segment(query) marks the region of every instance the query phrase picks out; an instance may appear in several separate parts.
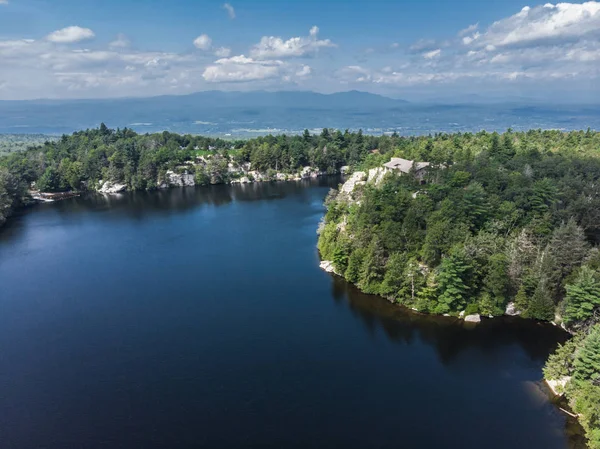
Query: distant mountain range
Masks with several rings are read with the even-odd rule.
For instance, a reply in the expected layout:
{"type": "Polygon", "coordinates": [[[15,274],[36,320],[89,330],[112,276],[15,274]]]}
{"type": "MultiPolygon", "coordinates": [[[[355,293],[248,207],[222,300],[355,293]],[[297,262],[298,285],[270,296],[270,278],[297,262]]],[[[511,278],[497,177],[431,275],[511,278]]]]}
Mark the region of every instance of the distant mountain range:
{"type": "Polygon", "coordinates": [[[512,100],[510,104],[496,101],[489,104],[470,98],[472,104],[450,104],[441,100],[439,105],[413,103],[369,93],[354,91],[326,94],[296,91],[267,92],[263,91],[237,92],[207,91],[188,95],[109,99],[0,101],[0,133],[35,133],[60,134],[98,126],[102,121],[112,127],[129,127],[142,132],[169,130],[177,132],[243,137],[269,133],[295,133],[307,128],[363,128],[366,132],[377,133],[397,131],[406,134],[418,134],[442,131],[476,131],[481,129],[563,128],[600,127],[600,108],[593,106],[556,107],[512,100]]]}

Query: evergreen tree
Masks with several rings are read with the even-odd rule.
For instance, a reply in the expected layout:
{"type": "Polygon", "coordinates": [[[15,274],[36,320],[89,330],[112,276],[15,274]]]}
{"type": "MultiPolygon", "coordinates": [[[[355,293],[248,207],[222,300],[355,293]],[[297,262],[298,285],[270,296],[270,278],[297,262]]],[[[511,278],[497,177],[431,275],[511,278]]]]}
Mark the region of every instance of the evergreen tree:
{"type": "Polygon", "coordinates": [[[551,295],[546,286],[546,281],[540,281],[531,298],[525,314],[526,317],[547,321],[553,320],[555,315],[555,306],[551,295]]]}
{"type": "Polygon", "coordinates": [[[574,365],[575,370],[574,377],[580,381],[590,381],[596,385],[600,385],[600,324],[597,324],[591,328],[589,333],[583,341],[581,348],[578,350],[574,365]]]}
{"type": "Polygon", "coordinates": [[[466,262],[463,254],[455,253],[450,256],[443,259],[440,267],[440,271],[437,279],[439,288],[440,295],[435,309],[436,313],[447,313],[461,310],[467,305],[470,288],[466,281],[471,268],[466,262]]]}
{"type": "Polygon", "coordinates": [[[587,266],[583,266],[580,271],[578,276],[574,283],[567,285],[566,290],[565,308],[564,317],[565,323],[570,324],[577,322],[585,321],[593,317],[600,320],[600,276],[587,266]]]}

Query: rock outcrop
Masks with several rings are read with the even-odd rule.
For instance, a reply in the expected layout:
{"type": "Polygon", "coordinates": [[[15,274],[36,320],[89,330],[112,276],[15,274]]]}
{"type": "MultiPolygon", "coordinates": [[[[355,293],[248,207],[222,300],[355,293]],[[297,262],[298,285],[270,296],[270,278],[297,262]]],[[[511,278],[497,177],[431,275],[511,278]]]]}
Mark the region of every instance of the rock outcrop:
{"type": "Polygon", "coordinates": [[[367,183],[373,183],[374,185],[378,185],[382,182],[384,177],[386,173],[385,169],[381,167],[377,167],[379,168],[370,169],[368,173],[367,183]]]}
{"type": "Polygon", "coordinates": [[[334,265],[332,261],[321,261],[320,264],[320,268],[329,273],[340,274],[336,272],[334,265]]]}
{"type": "Polygon", "coordinates": [[[340,193],[344,194],[349,195],[353,192],[356,186],[365,184],[367,175],[365,172],[360,171],[352,174],[348,180],[344,183],[340,189],[340,193]]]}
{"type": "Polygon", "coordinates": [[[464,317],[464,321],[466,322],[477,323],[481,322],[481,318],[479,314],[471,314],[473,315],[468,315],[464,317]]]}
{"type": "Polygon", "coordinates": [[[563,378],[555,380],[546,380],[546,382],[551,391],[556,395],[560,395],[564,394],[564,391],[567,384],[571,379],[571,377],[567,376],[563,377],[563,378]]]}
{"type": "Polygon", "coordinates": [[[114,183],[110,181],[100,181],[99,184],[98,192],[108,194],[114,194],[122,192],[127,190],[127,185],[119,183],[114,183]]]}
{"type": "Polygon", "coordinates": [[[176,173],[170,170],[166,172],[167,182],[170,186],[177,186],[182,187],[191,186],[195,186],[195,182],[194,175],[190,174],[186,172],[181,174],[176,173]]]}
{"type": "Polygon", "coordinates": [[[505,315],[512,316],[517,316],[521,314],[521,312],[516,309],[516,306],[514,302],[509,302],[511,303],[508,303],[505,311],[505,315]]]}

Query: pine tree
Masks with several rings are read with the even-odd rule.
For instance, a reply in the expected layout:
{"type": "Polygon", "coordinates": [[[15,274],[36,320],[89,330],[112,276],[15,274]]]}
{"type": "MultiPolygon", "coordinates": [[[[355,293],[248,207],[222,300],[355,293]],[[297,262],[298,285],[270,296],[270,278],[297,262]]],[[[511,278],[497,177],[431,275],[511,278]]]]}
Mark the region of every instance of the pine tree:
{"type": "Polygon", "coordinates": [[[525,314],[526,317],[547,321],[553,320],[555,315],[555,306],[551,295],[546,286],[546,282],[542,280],[539,283],[534,293],[529,302],[529,305],[525,314]]]}
{"type": "Polygon", "coordinates": [[[467,297],[470,289],[466,281],[471,267],[467,264],[461,254],[454,254],[449,257],[444,258],[441,263],[438,281],[440,294],[438,304],[435,309],[435,313],[448,313],[452,311],[457,311],[464,308],[467,303],[467,297]]]}
{"type": "Polygon", "coordinates": [[[574,377],[578,380],[583,381],[588,380],[595,384],[600,385],[600,324],[597,324],[592,327],[587,337],[585,338],[581,347],[577,354],[574,364],[575,370],[574,377]]]}
{"type": "Polygon", "coordinates": [[[589,251],[589,246],[582,228],[578,226],[574,219],[570,219],[568,222],[563,224],[553,232],[549,247],[549,251],[554,262],[550,273],[551,287],[555,293],[560,294],[564,293],[563,286],[563,282],[572,272],[577,267],[582,263],[589,251]]]}
{"type": "Polygon", "coordinates": [[[529,304],[529,301],[527,296],[527,292],[526,288],[524,284],[521,284],[517,293],[514,300],[516,309],[520,311],[526,311],[529,304]]]}
{"type": "Polygon", "coordinates": [[[583,266],[575,282],[566,286],[567,293],[565,303],[565,309],[564,318],[566,323],[569,324],[579,321],[584,321],[594,316],[595,313],[599,313],[600,305],[600,281],[597,274],[587,266],[583,266]]]}

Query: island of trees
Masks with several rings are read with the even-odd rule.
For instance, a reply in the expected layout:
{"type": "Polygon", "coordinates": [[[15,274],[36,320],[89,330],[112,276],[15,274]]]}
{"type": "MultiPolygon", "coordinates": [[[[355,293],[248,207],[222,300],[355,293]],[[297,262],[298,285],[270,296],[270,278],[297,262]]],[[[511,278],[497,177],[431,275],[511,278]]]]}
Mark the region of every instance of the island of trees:
{"type": "Polygon", "coordinates": [[[368,136],[358,132],[324,130],[319,135],[267,136],[244,141],[236,141],[167,133],[140,135],[128,129],[112,130],[102,126],[0,157],[0,225],[13,210],[29,202],[31,188],[50,192],[96,190],[107,181],[131,190],[167,187],[169,176],[185,173],[195,184],[224,183],[244,179],[251,182],[254,173],[265,180],[296,177],[308,168],[322,174],[339,172],[343,165],[356,171],[380,168],[393,157],[429,162],[424,178],[392,172],[355,188],[351,193],[332,191],[326,201],[327,211],[317,244],[323,258],[332,261],[336,271],[366,292],[379,295],[424,313],[502,315],[510,302],[523,317],[557,323],[575,335],[550,358],[544,371],[547,379],[559,382],[574,411],[580,415],[592,448],[600,449],[600,133],[589,131],[568,132],[532,130],[527,132],[443,134],[416,137],[368,136]]]}

